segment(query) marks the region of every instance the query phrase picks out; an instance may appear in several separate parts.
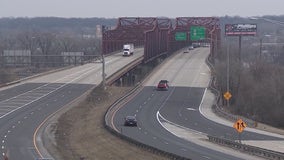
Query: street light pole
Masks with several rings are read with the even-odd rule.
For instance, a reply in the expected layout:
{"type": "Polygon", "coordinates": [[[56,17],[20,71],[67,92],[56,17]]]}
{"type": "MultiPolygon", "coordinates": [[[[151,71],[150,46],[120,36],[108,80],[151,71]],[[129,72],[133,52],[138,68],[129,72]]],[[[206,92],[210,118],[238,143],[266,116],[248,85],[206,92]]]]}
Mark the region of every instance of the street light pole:
{"type": "Polygon", "coordinates": [[[259,58],[261,61],[262,49],[262,38],[260,38],[260,47],[259,58]]]}
{"type": "Polygon", "coordinates": [[[102,83],[104,91],[106,88],[106,84],[105,75],[106,77],[105,70],[105,63],[104,56],[102,53],[102,83]]]}
{"type": "MultiPolygon", "coordinates": [[[[227,44],[227,88],[226,86],[227,90],[227,94],[229,91],[229,85],[230,71],[230,59],[229,48],[229,44],[227,44]]],[[[227,99],[227,106],[229,109],[229,99],[227,99]]],[[[227,39],[227,37],[225,37],[225,41],[228,42],[227,39]]]]}

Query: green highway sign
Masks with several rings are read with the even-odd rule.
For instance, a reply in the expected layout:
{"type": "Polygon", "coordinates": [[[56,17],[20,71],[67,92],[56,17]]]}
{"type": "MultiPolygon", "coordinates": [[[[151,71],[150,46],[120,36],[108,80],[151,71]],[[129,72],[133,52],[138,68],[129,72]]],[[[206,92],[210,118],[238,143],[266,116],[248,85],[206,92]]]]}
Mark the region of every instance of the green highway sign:
{"type": "Polygon", "coordinates": [[[192,26],[190,29],[190,38],[193,42],[194,41],[205,39],[205,27],[199,26],[192,26]]]}
{"type": "Polygon", "coordinates": [[[176,32],[175,35],[175,40],[178,41],[186,41],[187,39],[187,33],[185,32],[176,32]]]}

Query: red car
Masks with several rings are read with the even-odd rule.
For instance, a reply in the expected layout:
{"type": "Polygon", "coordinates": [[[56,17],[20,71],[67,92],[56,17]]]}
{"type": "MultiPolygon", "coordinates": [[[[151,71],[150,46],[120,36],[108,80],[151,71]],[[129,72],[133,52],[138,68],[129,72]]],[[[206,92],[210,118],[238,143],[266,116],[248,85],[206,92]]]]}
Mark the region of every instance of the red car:
{"type": "Polygon", "coordinates": [[[160,80],[160,81],[157,86],[157,90],[168,90],[169,87],[168,82],[167,80],[160,80]]]}

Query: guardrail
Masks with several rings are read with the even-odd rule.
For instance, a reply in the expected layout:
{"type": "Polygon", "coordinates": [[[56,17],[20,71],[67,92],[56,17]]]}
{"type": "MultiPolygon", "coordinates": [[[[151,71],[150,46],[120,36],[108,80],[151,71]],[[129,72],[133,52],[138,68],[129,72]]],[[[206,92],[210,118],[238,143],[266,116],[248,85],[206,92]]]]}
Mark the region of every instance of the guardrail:
{"type": "Polygon", "coordinates": [[[209,141],[220,145],[232,148],[236,150],[238,150],[242,152],[248,153],[252,155],[258,156],[264,158],[272,160],[284,160],[284,153],[273,151],[272,151],[265,149],[253,146],[243,144],[227,139],[217,137],[208,135],[207,138],[208,136],[209,141]]]}

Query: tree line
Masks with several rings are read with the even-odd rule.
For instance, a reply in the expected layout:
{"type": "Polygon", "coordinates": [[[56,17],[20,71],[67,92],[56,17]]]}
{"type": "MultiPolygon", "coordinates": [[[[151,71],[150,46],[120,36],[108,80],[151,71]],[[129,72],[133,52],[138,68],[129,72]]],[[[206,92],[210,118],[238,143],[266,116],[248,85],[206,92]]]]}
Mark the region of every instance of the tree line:
{"type": "MultiPolygon", "coordinates": [[[[261,24],[257,23],[258,27],[258,35],[253,37],[242,37],[241,61],[239,55],[238,37],[225,37],[223,33],[222,41],[222,45],[219,49],[215,64],[218,88],[223,95],[227,90],[227,83],[229,83],[229,91],[232,95],[228,106],[223,96],[222,97],[222,102],[224,109],[238,115],[241,115],[256,121],[265,123],[280,128],[284,128],[284,79],[284,28],[267,22],[262,21],[261,24]],[[273,44],[265,46],[260,44],[263,42],[273,42],[273,44]],[[229,67],[229,77],[227,77],[227,70],[229,67]],[[270,37],[266,37],[265,35],[270,35],[270,37]]],[[[250,22],[246,19],[238,19],[235,23],[245,23],[250,22]]],[[[284,20],[282,15],[282,19],[278,17],[279,20],[284,20]]]]}
{"type": "MultiPolygon", "coordinates": [[[[33,58],[33,61],[39,62],[30,67],[40,68],[41,66],[46,67],[54,67],[55,62],[57,61],[62,52],[83,52],[85,55],[94,56],[101,54],[101,38],[96,32],[97,25],[114,26],[116,25],[116,19],[95,18],[68,18],[46,17],[39,17],[35,18],[0,18],[0,55],[2,55],[5,50],[29,50],[32,56],[38,59],[33,58]]],[[[14,72],[14,69],[7,68],[3,68],[3,58],[0,57],[1,68],[0,69],[0,83],[5,83],[17,79],[17,73],[14,72]]],[[[16,69],[18,73],[19,69],[16,69]]]]}

